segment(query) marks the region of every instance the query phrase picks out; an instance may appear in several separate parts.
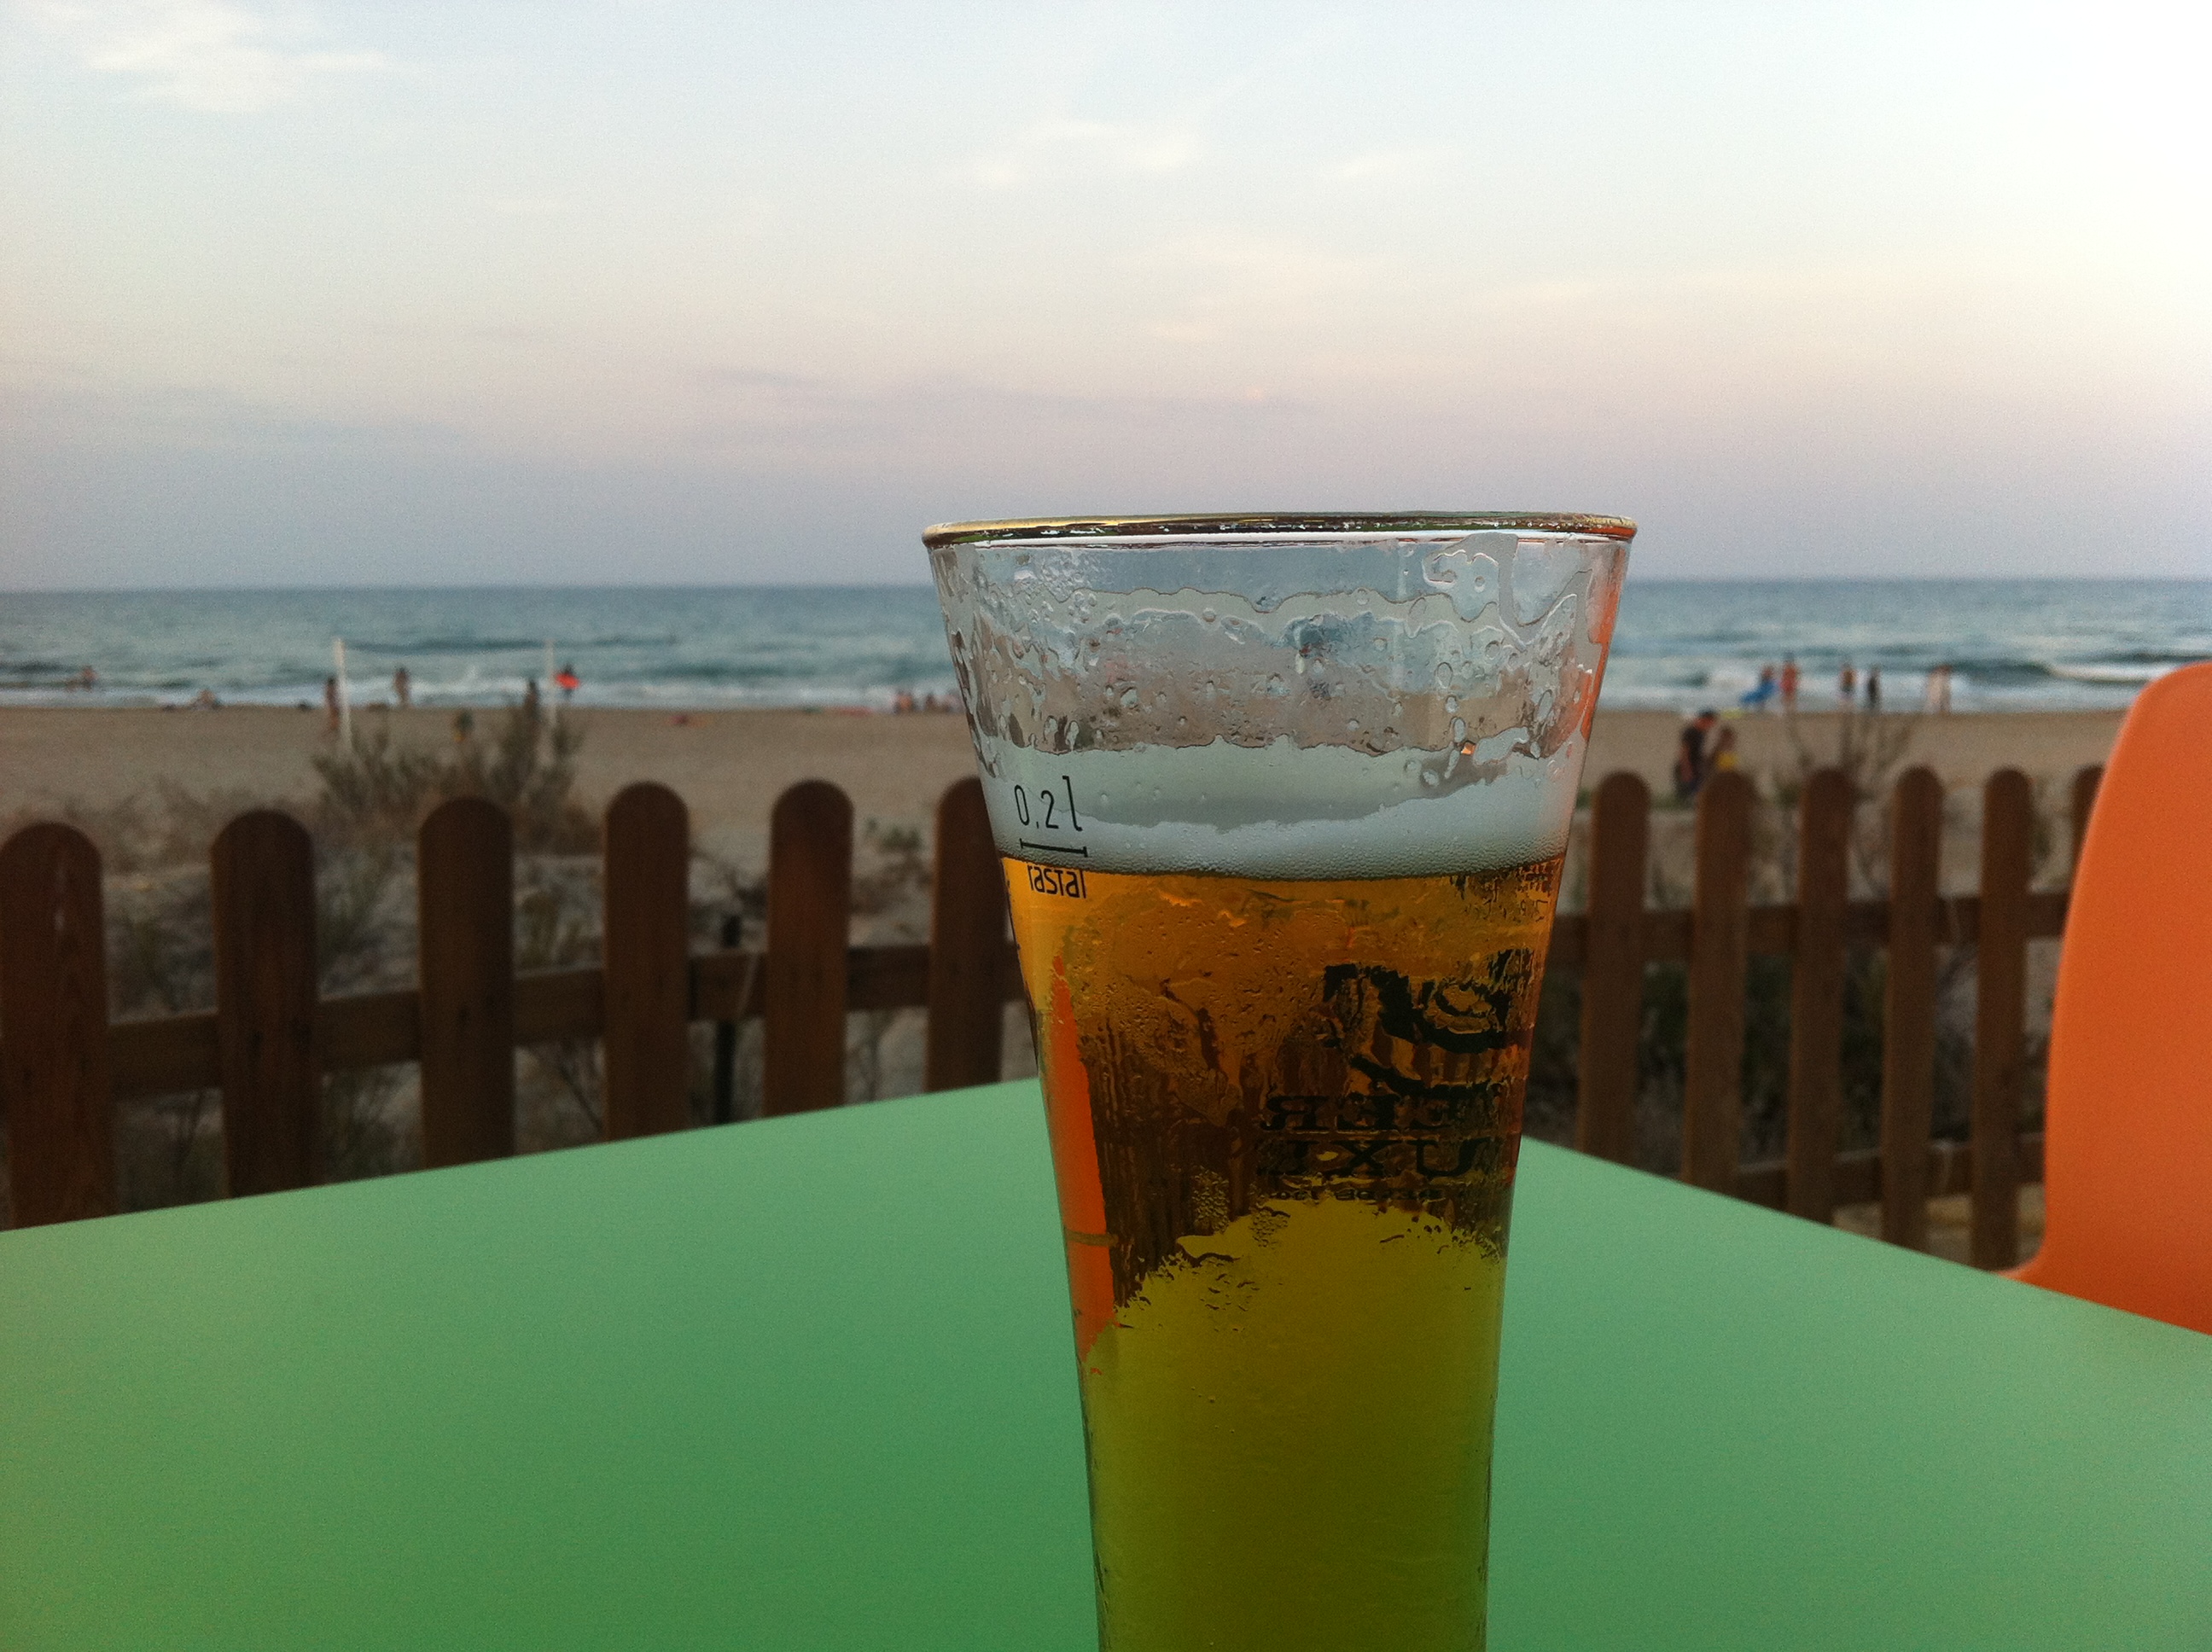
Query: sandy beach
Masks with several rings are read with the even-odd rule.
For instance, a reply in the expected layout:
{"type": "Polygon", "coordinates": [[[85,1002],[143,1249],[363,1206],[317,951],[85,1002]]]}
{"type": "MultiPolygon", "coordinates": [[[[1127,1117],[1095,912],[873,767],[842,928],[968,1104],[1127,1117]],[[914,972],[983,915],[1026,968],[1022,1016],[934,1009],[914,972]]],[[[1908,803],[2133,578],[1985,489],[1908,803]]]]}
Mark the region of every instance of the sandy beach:
{"type": "MultiPolygon", "coordinates": [[[[661,780],[688,801],[700,847],[740,864],[760,864],[770,805],[784,787],[805,778],[829,779],[853,797],[859,822],[927,827],[934,799],[946,785],[972,771],[972,756],[963,720],[949,714],[888,715],[792,711],[720,711],[680,715],[627,709],[570,711],[583,732],[578,787],[594,808],[635,780],[661,780]]],[[[135,797],[150,805],[173,787],[222,807],[311,799],[318,788],[311,759],[335,747],[320,714],[246,707],[211,712],[76,708],[0,710],[0,822],[18,822],[69,805],[103,811],[135,797]]],[[[2079,766],[2104,760],[2122,720],[2115,712],[2047,712],[1887,720],[1911,726],[1907,762],[1930,764],[1950,787],[1974,788],[1995,769],[2014,765],[2036,778],[2061,782],[2079,766]]],[[[1586,778],[1589,784],[1619,768],[1637,771],[1664,797],[1680,720],[1669,713],[1624,710],[1599,714],[1586,778]]],[[[1743,767],[1755,774],[1796,772],[1798,745],[1818,757],[1833,755],[1842,720],[1833,713],[1735,718],[1743,767]]],[[[444,744],[452,739],[449,712],[364,712],[362,729],[388,728],[398,744],[444,744]]],[[[478,714],[479,738],[497,714],[478,714]]]]}

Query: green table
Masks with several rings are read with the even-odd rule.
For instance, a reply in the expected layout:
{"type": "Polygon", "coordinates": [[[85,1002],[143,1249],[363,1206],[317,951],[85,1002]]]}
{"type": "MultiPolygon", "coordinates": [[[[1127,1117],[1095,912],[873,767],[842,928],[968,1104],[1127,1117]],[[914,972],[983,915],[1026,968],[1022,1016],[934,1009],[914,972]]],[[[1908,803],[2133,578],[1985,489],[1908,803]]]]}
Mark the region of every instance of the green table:
{"type": "MultiPolygon", "coordinates": [[[[1078,1418],[1040,1106],[1019,1084],[386,1181],[0,1236],[0,1648],[271,1648],[1083,1649],[1093,1637],[1078,1418]]],[[[1495,1514],[1493,1646],[1522,1649],[2212,1649],[2212,1339],[2055,1297],[1553,1150],[1528,1150],[1516,1218],[1495,1514]]]]}

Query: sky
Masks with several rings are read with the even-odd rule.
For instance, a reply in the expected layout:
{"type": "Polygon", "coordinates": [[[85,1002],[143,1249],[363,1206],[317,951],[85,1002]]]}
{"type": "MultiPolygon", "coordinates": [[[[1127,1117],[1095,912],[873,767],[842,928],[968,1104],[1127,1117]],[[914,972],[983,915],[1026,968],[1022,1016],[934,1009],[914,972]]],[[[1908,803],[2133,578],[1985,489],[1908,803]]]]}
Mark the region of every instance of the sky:
{"type": "Polygon", "coordinates": [[[921,526],[972,517],[1222,509],[1528,508],[1632,515],[1644,577],[2212,576],[2212,106],[2198,82],[2212,28],[2179,4],[1707,3],[935,5],[21,0],[0,14],[0,588],[538,583],[865,583],[922,580],[921,526]]]}

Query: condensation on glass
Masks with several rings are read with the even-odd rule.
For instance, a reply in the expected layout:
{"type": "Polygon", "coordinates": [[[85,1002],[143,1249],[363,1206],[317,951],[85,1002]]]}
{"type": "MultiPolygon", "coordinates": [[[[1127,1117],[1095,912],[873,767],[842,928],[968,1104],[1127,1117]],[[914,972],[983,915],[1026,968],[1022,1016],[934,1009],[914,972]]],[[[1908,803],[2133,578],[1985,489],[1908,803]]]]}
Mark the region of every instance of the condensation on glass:
{"type": "Polygon", "coordinates": [[[967,705],[996,837],[1002,852],[1114,869],[1370,878],[1516,864],[1555,853],[1563,843],[1633,528],[1620,519],[1499,514],[1396,517],[1237,517],[959,525],[927,532],[954,664],[967,705]]]}

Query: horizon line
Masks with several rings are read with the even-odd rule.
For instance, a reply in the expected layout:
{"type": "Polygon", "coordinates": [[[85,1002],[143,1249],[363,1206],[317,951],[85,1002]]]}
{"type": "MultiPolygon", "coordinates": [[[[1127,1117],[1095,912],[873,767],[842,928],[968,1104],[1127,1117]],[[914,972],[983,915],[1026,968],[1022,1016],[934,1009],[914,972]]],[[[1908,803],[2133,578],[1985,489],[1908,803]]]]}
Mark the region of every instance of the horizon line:
{"type": "MultiPolygon", "coordinates": [[[[879,580],[854,583],[740,581],[621,581],[347,584],[54,586],[0,586],[0,601],[10,597],[347,594],[356,595],[436,592],[458,593],[577,592],[794,592],[933,591],[932,582],[879,580]]],[[[1638,579],[1632,567],[1628,578],[1645,586],[1808,586],[2057,584],[2081,586],[2150,585],[2212,585],[2212,573],[2086,576],[2051,574],[1925,574],[1760,576],[1651,574],[1638,579]]]]}

